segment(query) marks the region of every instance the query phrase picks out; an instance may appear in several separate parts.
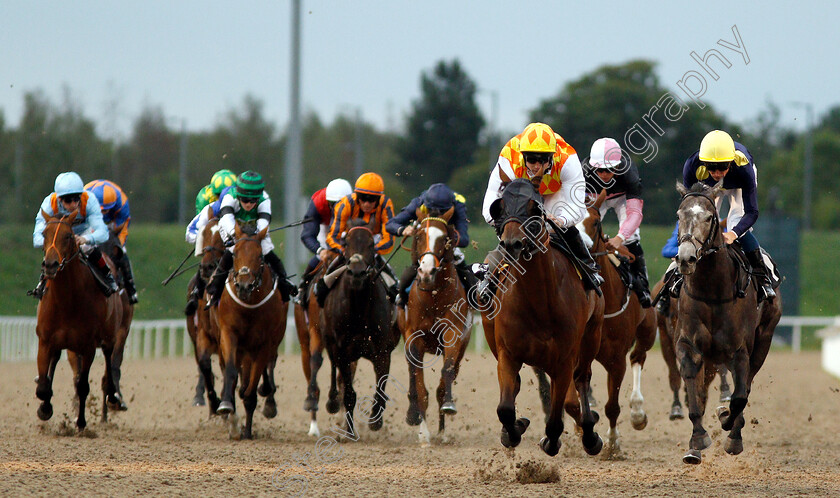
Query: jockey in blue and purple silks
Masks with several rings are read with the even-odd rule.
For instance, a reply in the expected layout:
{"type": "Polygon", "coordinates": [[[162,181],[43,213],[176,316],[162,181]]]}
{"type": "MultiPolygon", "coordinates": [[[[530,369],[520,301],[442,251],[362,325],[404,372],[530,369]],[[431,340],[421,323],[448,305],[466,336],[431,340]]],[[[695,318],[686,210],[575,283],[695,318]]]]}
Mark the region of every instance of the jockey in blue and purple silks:
{"type": "MultiPolygon", "coordinates": [[[[59,217],[79,211],[73,223],[73,231],[80,250],[93,264],[105,286],[103,292],[107,297],[118,291],[118,286],[97,245],[108,240],[108,229],[104,222],[100,206],[96,196],[84,190],[84,183],[76,172],[64,172],[57,176],[54,186],[54,192],[44,198],[37,213],[33,236],[33,246],[41,249],[44,245],[43,233],[47,222],[42,213],[59,217]]],[[[43,270],[39,282],[34,290],[26,293],[40,299],[47,289],[45,276],[43,270]]]]}

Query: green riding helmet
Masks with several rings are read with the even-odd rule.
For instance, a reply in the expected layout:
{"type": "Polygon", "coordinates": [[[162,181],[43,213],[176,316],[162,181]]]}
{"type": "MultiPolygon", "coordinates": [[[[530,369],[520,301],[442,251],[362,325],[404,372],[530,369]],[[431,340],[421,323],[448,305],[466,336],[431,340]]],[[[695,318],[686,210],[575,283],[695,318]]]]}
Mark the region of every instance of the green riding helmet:
{"type": "Polygon", "coordinates": [[[263,192],[265,185],[262,176],[257,172],[249,170],[241,174],[236,181],[236,197],[240,198],[244,197],[249,198],[260,198],[263,192]]]}

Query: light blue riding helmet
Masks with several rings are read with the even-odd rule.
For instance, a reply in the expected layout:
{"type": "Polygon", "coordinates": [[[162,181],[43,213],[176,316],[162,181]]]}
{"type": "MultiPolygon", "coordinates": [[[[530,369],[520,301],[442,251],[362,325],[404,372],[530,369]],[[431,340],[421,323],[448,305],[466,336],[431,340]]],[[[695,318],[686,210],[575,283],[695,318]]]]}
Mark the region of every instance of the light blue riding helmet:
{"type": "Polygon", "coordinates": [[[80,176],[75,172],[62,172],[56,178],[54,188],[56,194],[60,197],[72,194],[81,194],[84,190],[84,184],[80,176]]]}

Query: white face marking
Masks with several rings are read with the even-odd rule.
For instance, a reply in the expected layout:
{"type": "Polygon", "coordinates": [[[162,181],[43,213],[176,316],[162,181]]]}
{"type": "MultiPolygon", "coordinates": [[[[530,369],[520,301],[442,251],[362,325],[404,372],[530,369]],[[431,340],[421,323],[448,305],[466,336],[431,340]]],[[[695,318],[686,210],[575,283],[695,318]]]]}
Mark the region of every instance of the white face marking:
{"type": "MultiPolygon", "coordinates": [[[[426,229],[428,237],[428,244],[427,251],[434,251],[438,240],[446,235],[444,233],[440,228],[431,226],[426,229]]],[[[435,268],[435,260],[434,256],[430,254],[426,254],[420,259],[418,271],[422,274],[427,275],[435,268]]]]}
{"type": "Polygon", "coordinates": [[[434,256],[430,254],[425,254],[421,259],[419,264],[418,271],[421,274],[429,274],[435,266],[434,256]]]}
{"type": "Polygon", "coordinates": [[[689,210],[693,215],[698,216],[702,214],[705,210],[703,207],[698,204],[693,205],[689,210]]]}

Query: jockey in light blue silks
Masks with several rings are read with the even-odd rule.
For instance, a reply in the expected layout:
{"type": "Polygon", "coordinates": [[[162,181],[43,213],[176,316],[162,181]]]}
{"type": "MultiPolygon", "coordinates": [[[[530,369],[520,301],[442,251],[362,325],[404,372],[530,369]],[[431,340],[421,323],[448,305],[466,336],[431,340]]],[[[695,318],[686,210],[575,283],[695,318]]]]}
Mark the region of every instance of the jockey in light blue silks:
{"type": "MultiPolygon", "coordinates": [[[[78,210],[73,226],[73,231],[81,251],[96,269],[105,285],[103,291],[107,297],[118,290],[117,284],[97,246],[109,239],[108,229],[103,220],[101,208],[96,196],[84,190],[84,183],[76,172],[65,172],[58,175],[55,181],[54,192],[45,197],[36,216],[35,227],[33,233],[33,247],[42,249],[44,245],[43,231],[47,226],[42,211],[51,216],[64,216],[78,210]]],[[[39,282],[34,290],[27,292],[40,300],[46,290],[46,279],[43,270],[39,282]]]]}

